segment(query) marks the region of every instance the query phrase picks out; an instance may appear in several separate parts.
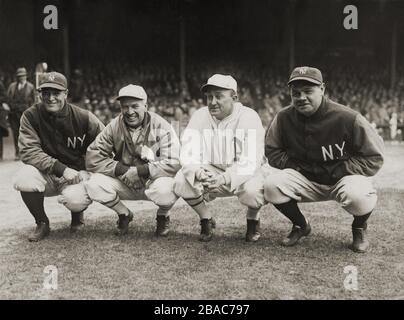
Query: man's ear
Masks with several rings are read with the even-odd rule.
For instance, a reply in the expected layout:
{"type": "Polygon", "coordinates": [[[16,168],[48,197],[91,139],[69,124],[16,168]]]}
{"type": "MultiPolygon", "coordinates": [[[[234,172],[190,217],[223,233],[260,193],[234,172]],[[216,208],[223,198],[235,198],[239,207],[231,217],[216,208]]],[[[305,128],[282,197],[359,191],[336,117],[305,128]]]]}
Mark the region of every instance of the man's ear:
{"type": "Polygon", "coordinates": [[[68,95],[69,90],[67,88],[65,92],[66,98],[68,95]]]}
{"type": "Polygon", "coordinates": [[[233,91],[232,97],[233,101],[237,102],[238,101],[238,97],[237,93],[233,91]]]}
{"type": "Polygon", "coordinates": [[[322,83],[320,86],[320,88],[323,94],[324,94],[325,90],[325,83],[322,83]]]}

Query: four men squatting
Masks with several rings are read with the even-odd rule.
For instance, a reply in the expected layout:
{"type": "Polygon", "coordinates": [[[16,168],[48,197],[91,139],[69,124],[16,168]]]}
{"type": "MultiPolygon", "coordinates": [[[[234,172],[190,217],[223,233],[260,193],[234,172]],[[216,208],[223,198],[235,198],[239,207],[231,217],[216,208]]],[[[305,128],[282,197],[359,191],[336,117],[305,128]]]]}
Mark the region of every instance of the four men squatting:
{"type": "Polygon", "coordinates": [[[383,165],[384,144],[382,139],[363,116],[348,107],[339,104],[325,97],[325,86],[320,70],[312,67],[298,67],[292,71],[288,83],[292,103],[278,113],[266,132],[258,115],[253,109],[238,102],[236,80],[230,75],[214,74],[201,88],[208,105],[194,112],[180,140],[171,125],[164,119],[147,108],[147,94],[141,86],[131,84],[119,89],[118,98],[122,112],[105,127],[92,113],[67,102],[68,88],[65,76],[57,72],[49,72],[42,77],[39,87],[40,101],[22,114],[18,146],[23,165],[14,178],[14,188],[20,192],[22,199],[35,220],[38,227],[27,239],[36,242],[48,236],[50,231],[49,222],[44,207],[44,197],[58,195],[58,201],[71,211],[71,232],[76,232],[84,227],[83,212],[94,200],[110,208],[118,214],[116,235],[125,235],[135,214],[121,201],[126,200],[149,200],[157,205],[155,235],[164,237],[168,235],[170,226],[170,210],[180,196],[199,215],[201,228],[199,240],[206,242],[212,239],[216,223],[206,203],[218,197],[236,196],[246,208],[247,227],[245,241],[256,242],[260,237],[260,208],[270,203],[291,221],[291,231],[282,241],[283,246],[294,246],[311,232],[310,222],[299,209],[298,203],[334,200],[353,216],[352,229],[353,240],[350,248],[356,252],[366,252],[370,246],[367,237],[367,221],[376,205],[377,195],[371,180],[383,165]]]}

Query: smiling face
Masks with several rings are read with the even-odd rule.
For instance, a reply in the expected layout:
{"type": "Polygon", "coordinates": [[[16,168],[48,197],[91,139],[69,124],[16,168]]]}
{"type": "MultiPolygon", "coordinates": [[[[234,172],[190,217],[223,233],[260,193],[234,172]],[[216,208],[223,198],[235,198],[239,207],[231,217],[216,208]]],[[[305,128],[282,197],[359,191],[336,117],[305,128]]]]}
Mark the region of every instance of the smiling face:
{"type": "Polygon", "coordinates": [[[146,101],[130,97],[124,97],[120,99],[121,111],[125,122],[128,126],[135,127],[139,125],[143,122],[144,117],[147,110],[147,105],[146,101]]]}
{"type": "Polygon", "coordinates": [[[295,81],[291,83],[290,90],[292,104],[297,111],[302,114],[306,116],[310,116],[317,111],[321,104],[325,89],[324,84],[318,85],[302,80],[304,81],[295,81]]]}
{"type": "Polygon", "coordinates": [[[208,88],[205,94],[207,101],[208,107],[210,114],[219,120],[221,120],[225,118],[231,114],[233,110],[234,102],[238,101],[236,93],[232,90],[215,87],[212,86],[208,88]]]}
{"type": "Polygon", "coordinates": [[[41,99],[46,111],[53,113],[55,113],[61,110],[64,106],[66,102],[67,96],[68,91],[59,90],[52,88],[43,88],[40,92],[41,99]]]}

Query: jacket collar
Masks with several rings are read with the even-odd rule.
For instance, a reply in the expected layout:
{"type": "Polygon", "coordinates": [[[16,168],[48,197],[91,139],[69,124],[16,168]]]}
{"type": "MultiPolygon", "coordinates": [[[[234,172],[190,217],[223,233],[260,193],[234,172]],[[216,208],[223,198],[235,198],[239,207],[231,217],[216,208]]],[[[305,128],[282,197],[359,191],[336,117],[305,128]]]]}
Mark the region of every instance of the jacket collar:
{"type": "Polygon", "coordinates": [[[298,116],[298,118],[303,119],[306,121],[311,121],[319,119],[321,119],[326,112],[327,110],[329,99],[324,96],[323,95],[321,103],[319,107],[315,113],[308,117],[307,117],[300,113],[294,108],[294,109],[298,116]]]}
{"type": "Polygon", "coordinates": [[[140,154],[139,151],[136,147],[136,145],[140,145],[144,145],[145,141],[147,141],[149,133],[150,133],[150,126],[151,118],[150,114],[146,111],[145,116],[142,123],[142,129],[137,140],[137,144],[135,145],[132,140],[132,138],[128,128],[125,122],[124,121],[122,113],[120,116],[120,125],[122,129],[124,137],[125,143],[128,147],[129,150],[132,155],[138,155],[140,158],[140,154]]]}
{"type": "Polygon", "coordinates": [[[70,107],[69,103],[66,101],[62,109],[59,111],[55,113],[53,113],[47,112],[45,107],[41,102],[39,106],[39,107],[41,114],[47,118],[62,118],[68,116],[70,107]]]}

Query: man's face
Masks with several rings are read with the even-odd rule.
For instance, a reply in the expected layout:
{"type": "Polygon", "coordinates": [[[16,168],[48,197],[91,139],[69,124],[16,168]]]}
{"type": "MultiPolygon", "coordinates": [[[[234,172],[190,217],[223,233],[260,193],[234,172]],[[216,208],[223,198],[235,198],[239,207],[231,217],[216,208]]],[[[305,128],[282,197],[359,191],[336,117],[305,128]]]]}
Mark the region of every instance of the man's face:
{"type": "Polygon", "coordinates": [[[324,84],[318,85],[302,80],[304,81],[295,81],[291,83],[290,90],[292,104],[298,112],[306,116],[310,116],[316,112],[321,104],[324,93],[324,84]]]}
{"type": "Polygon", "coordinates": [[[23,83],[27,80],[27,76],[18,76],[17,79],[18,84],[19,83],[23,83]]]}
{"type": "Polygon", "coordinates": [[[208,108],[211,115],[215,117],[219,120],[221,120],[225,118],[231,114],[233,110],[234,102],[236,101],[237,97],[233,90],[217,88],[218,87],[211,87],[207,89],[205,94],[207,99],[208,108]]]}
{"type": "Polygon", "coordinates": [[[60,111],[64,106],[67,98],[67,95],[68,91],[59,90],[52,88],[43,88],[40,92],[42,102],[45,107],[46,111],[53,113],[60,111]]]}
{"type": "Polygon", "coordinates": [[[147,105],[146,101],[130,97],[125,97],[120,99],[121,110],[124,120],[127,125],[132,127],[137,126],[143,122],[144,117],[147,110],[147,105]]]}

